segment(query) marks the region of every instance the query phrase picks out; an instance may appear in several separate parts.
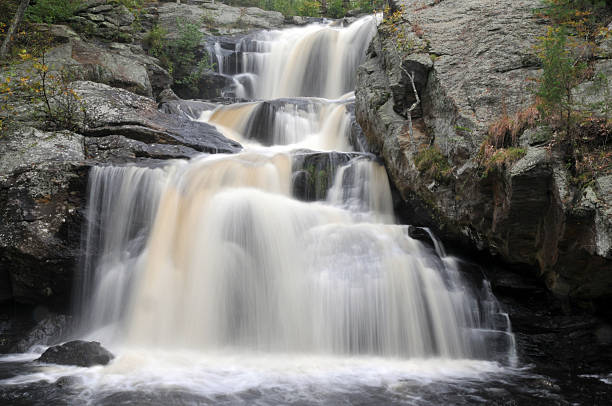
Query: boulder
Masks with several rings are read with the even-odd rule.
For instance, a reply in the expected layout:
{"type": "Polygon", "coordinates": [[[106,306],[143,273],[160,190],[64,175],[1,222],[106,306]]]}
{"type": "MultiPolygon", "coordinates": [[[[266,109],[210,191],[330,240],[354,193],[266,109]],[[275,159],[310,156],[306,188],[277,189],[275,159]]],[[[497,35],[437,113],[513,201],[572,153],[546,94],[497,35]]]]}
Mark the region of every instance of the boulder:
{"type": "Polygon", "coordinates": [[[162,3],[157,9],[159,15],[158,24],[168,32],[168,38],[177,39],[180,33],[180,25],[186,22],[195,24],[208,34],[223,35],[249,32],[258,29],[269,29],[278,28],[284,25],[284,17],[280,12],[266,11],[253,7],[242,8],[229,6],[219,2],[196,4],[173,3],[162,3]]]}
{"type": "Polygon", "coordinates": [[[75,340],[59,345],[48,348],[37,361],[44,363],[58,364],[63,365],[71,365],[85,367],[89,367],[97,365],[107,365],[115,356],[107,350],[98,342],[88,342],[79,340],[75,340]]]}
{"type": "Polygon", "coordinates": [[[187,119],[178,115],[170,115],[159,111],[155,102],[148,98],[136,95],[125,90],[91,82],[73,82],[73,88],[87,105],[90,121],[83,133],[88,136],[98,137],[112,135],[119,135],[149,144],[160,144],[181,145],[198,151],[211,153],[224,152],[230,153],[239,151],[242,147],[237,142],[227,139],[217,131],[215,127],[208,124],[187,119]]]}
{"type": "Polygon", "coordinates": [[[87,167],[84,163],[84,153],[83,136],[66,131],[44,132],[26,126],[0,137],[0,269],[5,270],[10,293],[4,298],[24,303],[36,304],[59,310],[66,310],[69,304],[75,260],[78,255],[80,243],[80,232],[87,180],[87,167]]]}
{"type": "Polygon", "coordinates": [[[293,153],[292,160],[293,164],[292,187],[294,197],[304,201],[310,201],[325,200],[328,190],[333,184],[335,175],[338,169],[353,159],[376,159],[374,155],[362,153],[328,152],[318,152],[306,150],[301,150],[293,153]]]}
{"type": "Polygon", "coordinates": [[[100,162],[115,164],[135,163],[140,162],[148,164],[152,161],[161,161],[171,159],[188,159],[201,153],[194,149],[183,145],[149,144],[118,135],[112,135],[101,137],[89,137],[85,139],[86,158],[100,162]]]}

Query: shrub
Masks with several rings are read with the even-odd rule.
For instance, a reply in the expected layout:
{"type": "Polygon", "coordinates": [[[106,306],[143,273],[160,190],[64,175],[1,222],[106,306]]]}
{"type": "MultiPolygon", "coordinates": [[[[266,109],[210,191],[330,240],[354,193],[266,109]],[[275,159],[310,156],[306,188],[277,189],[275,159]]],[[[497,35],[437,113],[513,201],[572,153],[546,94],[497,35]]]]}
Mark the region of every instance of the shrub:
{"type": "Polygon", "coordinates": [[[164,48],[166,45],[166,39],[167,31],[162,27],[155,25],[147,34],[144,39],[144,43],[147,50],[149,54],[158,58],[161,58],[164,52],[164,48]]]}
{"type": "Polygon", "coordinates": [[[44,120],[46,128],[52,130],[65,130],[78,131],[91,123],[93,119],[88,113],[86,105],[71,87],[72,76],[68,70],[62,70],[53,72],[50,66],[46,63],[44,54],[39,58],[35,58],[25,50],[21,50],[19,57],[25,62],[30,62],[31,66],[25,74],[17,76],[9,71],[4,81],[0,83],[0,98],[3,103],[0,110],[6,118],[9,114],[13,104],[17,99],[30,103],[38,104],[42,106],[40,119],[44,120]]]}
{"type": "Polygon", "coordinates": [[[304,0],[303,2],[297,5],[297,14],[302,16],[306,16],[315,17],[320,16],[321,12],[320,8],[320,4],[316,1],[304,0]]]}
{"type": "Polygon", "coordinates": [[[193,89],[197,89],[197,83],[204,71],[209,70],[213,68],[207,54],[200,51],[200,44],[204,36],[199,30],[198,26],[193,23],[187,23],[183,21],[176,21],[180,28],[179,37],[173,41],[168,40],[166,30],[158,26],[154,26],[152,30],[145,36],[145,43],[149,54],[159,58],[163,67],[166,68],[173,77],[175,84],[188,86],[193,89]]]}
{"type": "Polygon", "coordinates": [[[82,0],[38,0],[35,4],[29,6],[26,12],[26,19],[32,22],[41,23],[47,23],[51,24],[62,21],[66,21],[73,16],[82,2],[82,0]]]}

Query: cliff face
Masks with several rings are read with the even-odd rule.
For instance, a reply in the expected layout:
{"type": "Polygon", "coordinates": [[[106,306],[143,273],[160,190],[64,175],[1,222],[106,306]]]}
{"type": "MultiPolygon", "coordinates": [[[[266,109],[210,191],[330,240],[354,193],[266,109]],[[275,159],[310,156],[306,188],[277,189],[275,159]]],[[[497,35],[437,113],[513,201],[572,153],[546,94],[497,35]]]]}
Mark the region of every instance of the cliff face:
{"type": "MultiPolygon", "coordinates": [[[[518,268],[535,272],[555,294],[587,306],[602,304],[612,296],[612,176],[602,174],[586,187],[576,187],[573,183],[562,151],[543,141],[538,129],[528,129],[520,137],[520,146],[524,149],[522,157],[493,176],[484,176],[479,160],[479,152],[492,123],[504,115],[510,116],[530,106],[534,100],[530,89],[540,70],[533,46],[545,28],[545,22],[532,12],[542,4],[539,0],[500,2],[491,0],[396,1],[392,7],[404,10],[401,20],[393,24],[405,33],[401,42],[385,33],[384,23],[368,51],[368,59],[359,69],[356,93],[356,116],[373,148],[384,158],[390,176],[407,205],[404,214],[408,221],[436,228],[444,239],[486,250],[518,268]],[[406,112],[415,100],[407,73],[413,74],[421,104],[412,113],[414,128],[411,138],[406,112]],[[438,151],[435,164],[444,168],[444,174],[418,164],[424,151],[438,151]]],[[[595,71],[606,73],[610,62],[603,55],[595,65],[595,71]]]]}

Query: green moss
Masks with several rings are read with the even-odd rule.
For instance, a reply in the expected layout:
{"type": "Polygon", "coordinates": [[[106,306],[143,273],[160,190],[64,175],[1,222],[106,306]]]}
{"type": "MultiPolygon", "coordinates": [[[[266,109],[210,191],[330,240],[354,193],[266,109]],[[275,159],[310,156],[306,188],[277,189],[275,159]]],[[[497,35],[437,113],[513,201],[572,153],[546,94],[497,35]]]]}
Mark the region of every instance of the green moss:
{"type": "Polygon", "coordinates": [[[451,180],[452,169],[447,159],[436,146],[432,146],[419,151],[416,155],[414,159],[415,164],[420,173],[427,175],[440,182],[447,183],[451,180]]]}
{"type": "Polygon", "coordinates": [[[501,173],[508,167],[525,156],[527,152],[525,148],[512,147],[508,148],[503,148],[499,149],[489,158],[484,163],[482,178],[486,178],[493,173],[501,173]]]}

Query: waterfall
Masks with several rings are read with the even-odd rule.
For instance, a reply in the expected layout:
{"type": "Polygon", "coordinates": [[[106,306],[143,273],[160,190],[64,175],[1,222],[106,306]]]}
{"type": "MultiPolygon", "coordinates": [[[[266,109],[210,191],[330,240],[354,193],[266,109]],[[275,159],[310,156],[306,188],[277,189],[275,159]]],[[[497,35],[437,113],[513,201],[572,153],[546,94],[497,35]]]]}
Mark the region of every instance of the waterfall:
{"type": "MultiPolygon", "coordinates": [[[[351,113],[353,76],[374,31],[373,17],[364,17],[348,27],[323,24],[255,34],[239,44],[243,70],[253,81],[250,87],[259,101],[213,106],[199,117],[246,147],[238,154],[201,155],[188,161],[172,161],[159,168],[130,167],[95,167],[90,174],[90,191],[82,287],[80,291],[81,327],[88,335],[121,348],[182,349],[212,354],[221,351],[263,353],[393,357],[403,359],[493,359],[507,364],[514,359],[514,341],[507,316],[499,307],[486,281],[468,282],[461,276],[459,262],[446,254],[441,244],[429,230],[424,231],[434,245],[410,237],[409,226],[395,224],[391,190],[384,165],[350,140],[354,119],[351,113]]],[[[231,65],[226,54],[221,69],[231,65]]]]}
{"type": "Polygon", "coordinates": [[[299,96],[311,96],[335,99],[354,89],[357,68],[364,59],[366,47],[376,32],[376,16],[368,16],[357,21],[347,27],[343,27],[336,22],[322,23],[274,31],[261,31],[238,42],[232,52],[217,43],[209,50],[213,55],[220,73],[233,76],[239,85],[235,92],[238,97],[253,99],[272,99],[299,96]]]}

